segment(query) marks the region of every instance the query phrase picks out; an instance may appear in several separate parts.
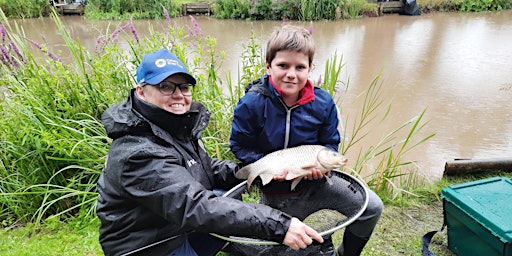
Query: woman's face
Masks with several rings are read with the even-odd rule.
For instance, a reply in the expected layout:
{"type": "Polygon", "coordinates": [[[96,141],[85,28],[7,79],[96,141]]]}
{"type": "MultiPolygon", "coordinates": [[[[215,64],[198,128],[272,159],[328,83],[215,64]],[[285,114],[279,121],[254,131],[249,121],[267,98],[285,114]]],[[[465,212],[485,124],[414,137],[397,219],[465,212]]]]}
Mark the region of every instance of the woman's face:
{"type": "Polygon", "coordinates": [[[184,74],[175,74],[168,77],[159,84],[157,85],[151,85],[147,84],[142,86],[137,84],[136,91],[139,98],[145,101],[155,105],[163,109],[175,114],[182,114],[188,112],[190,109],[192,101],[191,88],[188,93],[182,91],[181,87],[177,86],[173,93],[169,95],[165,95],[162,91],[164,91],[163,86],[161,90],[160,87],[166,84],[166,90],[168,87],[172,87],[177,84],[187,84],[187,80],[184,74]],[[187,96],[183,96],[184,92],[187,96]]]}

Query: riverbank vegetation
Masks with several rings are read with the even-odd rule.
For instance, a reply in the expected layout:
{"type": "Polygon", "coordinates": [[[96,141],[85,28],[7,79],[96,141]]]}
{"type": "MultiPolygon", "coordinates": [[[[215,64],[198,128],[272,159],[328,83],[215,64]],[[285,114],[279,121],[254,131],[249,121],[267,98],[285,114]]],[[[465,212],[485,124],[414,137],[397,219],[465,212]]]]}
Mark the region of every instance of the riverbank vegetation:
{"type": "MultiPolygon", "coordinates": [[[[218,0],[214,1],[190,0],[164,0],[160,1],[154,0],[114,0],[110,1],[94,0],[88,0],[85,9],[85,16],[89,19],[161,19],[165,18],[161,11],[162,7],[166,9],[170,17],[176,17],[182,15],[182,7],[183,3],[206,2],[212,3],[212,17],[224,19],[271,20],[302,20],[306,21],[350,19],[368,16],[373,17],[379,15],[377,4],[377,0],[288,0],[284,1],[262,0],[218,0]]],[[[436,12],[468,12],[499,11],[512,8],[512,0],[416,0],[421,13],[436,12]]],[[[49,15],[53,8],[48,0],[20,0],[16,1],[0,0],[0,7],[8,18],[31,18],[49,15]]]]}

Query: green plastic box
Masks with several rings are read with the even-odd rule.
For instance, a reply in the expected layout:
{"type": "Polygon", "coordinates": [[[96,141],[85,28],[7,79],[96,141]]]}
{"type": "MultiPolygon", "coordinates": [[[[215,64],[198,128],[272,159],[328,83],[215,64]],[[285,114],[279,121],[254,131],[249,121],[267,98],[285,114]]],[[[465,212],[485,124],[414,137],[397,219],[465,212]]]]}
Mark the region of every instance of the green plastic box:
{"type": "Polygon", "coordinates": [[[511,178],[495,177],[466,183],[454,185],[442,190],[443,203],[445,223],[447,224],[448,246],[452,251],[458,255],[465,256],[477,256],[481,255],[486,256],[498,255],[503,256],[512,256],[512,182],[511,178]]]}

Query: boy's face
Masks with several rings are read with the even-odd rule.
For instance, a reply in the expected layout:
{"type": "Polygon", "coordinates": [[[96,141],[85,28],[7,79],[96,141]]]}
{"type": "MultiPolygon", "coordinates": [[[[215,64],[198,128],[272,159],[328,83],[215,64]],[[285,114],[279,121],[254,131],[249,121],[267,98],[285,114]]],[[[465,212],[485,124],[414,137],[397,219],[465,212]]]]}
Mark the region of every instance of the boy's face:
{"type": "Polygon", "coordinates": [[[299,92],[306,84],[311,68],[309,64],[309,58],[306,54],[299,52],[287,50],[279,51],[271,63],[266,63],[267,74],[272,77],[275,86],[281,89],[284,95],[290,97],[298,97],[299,92]]]}

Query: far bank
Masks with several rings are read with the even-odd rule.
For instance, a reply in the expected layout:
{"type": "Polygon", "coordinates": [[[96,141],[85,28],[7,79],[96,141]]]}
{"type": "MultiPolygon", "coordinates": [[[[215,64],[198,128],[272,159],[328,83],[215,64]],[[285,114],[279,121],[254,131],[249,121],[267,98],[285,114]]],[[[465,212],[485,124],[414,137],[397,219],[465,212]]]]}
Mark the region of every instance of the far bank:
{"type": "Polygon", "coordinates": [[[179,0],[175,1],[167,0],[160,1],[154,0],[136,0],[130,1],[114,0],[110,1],[92,0],[24,0],[14,1],[0,0],[0,8],[8,18],[31,18],[48,16],[53,10],[62,15],[82,15],[91,20],[148,19],[163,19],[167,17],[176,17],[195,14],[206,15],[221,19],[262,20],[287,20],[310,21],[348,19],[355,19],[363,17],[376,17],[389,14],[419,15],[434,12],[481,12],[506,10],[512,7],[512,0],[401,0],[397,1],[363,0],[290,0],[286,1],[264,0],[223,0],[211,1],[179,0]]]}

